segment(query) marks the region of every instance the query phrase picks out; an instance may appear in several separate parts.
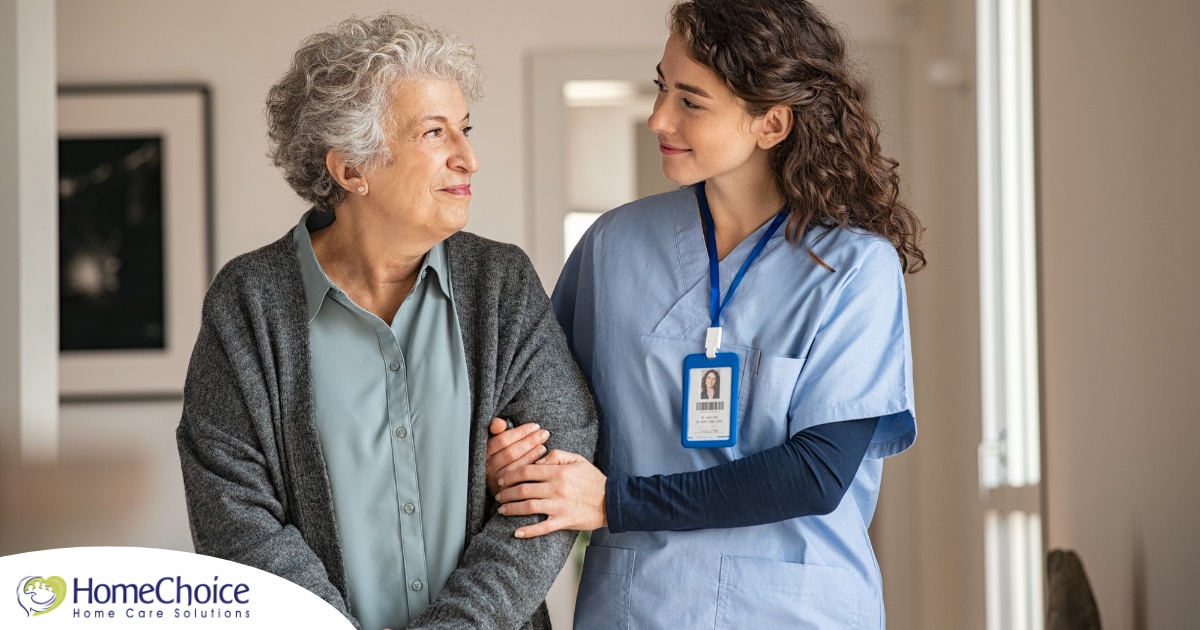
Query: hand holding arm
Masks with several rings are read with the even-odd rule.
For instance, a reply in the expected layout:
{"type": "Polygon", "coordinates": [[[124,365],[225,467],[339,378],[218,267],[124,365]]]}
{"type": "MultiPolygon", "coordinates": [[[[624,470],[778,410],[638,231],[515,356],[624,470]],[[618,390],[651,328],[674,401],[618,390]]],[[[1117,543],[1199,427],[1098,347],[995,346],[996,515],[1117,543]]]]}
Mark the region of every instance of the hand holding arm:
{"type": "Polygon", "coordinates": [[[546,514],[548,518],[536,524],[519,528],[515,533],[516,538],[535,537],[563,529],[578,530],[591,530],[608,526],[605,508],[606,498],[606,476],[588,460],[576,454],[555,449],[539,463],[520,467],[500,478],[499,485],[504,488],[496,497],[503,505],[499,508],[501,513],[507,515],[546,514]]]}
{"type": "Polygon", "coordinates": [[[607,526],[612,532],[686,530],[756,525],[816,514],[827,514],[837,508],[854,478],[878,422],[876,418],[822,424],[799,432],[782,445],[704,470],[665,475],[634,477],[619,475],[606,479],[598,469],[556,449],[541,462],[503,475],[499,482],[504,489],[496,496],[503,504],[501,512],[508,515],[547,514],[546,521],[519,529],[516,536],[536,536],[559,529],[591,529],[607,526]]]}

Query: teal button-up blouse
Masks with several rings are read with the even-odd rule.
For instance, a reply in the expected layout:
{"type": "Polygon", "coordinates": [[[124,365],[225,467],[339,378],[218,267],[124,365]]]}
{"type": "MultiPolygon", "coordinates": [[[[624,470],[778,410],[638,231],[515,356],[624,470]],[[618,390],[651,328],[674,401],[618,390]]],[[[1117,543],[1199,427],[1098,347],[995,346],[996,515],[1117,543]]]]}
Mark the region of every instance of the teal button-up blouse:
{"type": "Polygon", "coordinates": [[[351,610],[365,629],[401,628],[422,612],[437,595],[460,560],[464,546],[470,412],[470,396],[462,337],[454,305],[450,271],[442,244],[429,250],[416,283],[389,325],[357,305],[326,276],[313,251],[309,233],[332,224],[333,215],[309,211],[293,231],[307,301],[312,358],[315,418],[332,488],[335,516],[343,552],[351,610]]]}

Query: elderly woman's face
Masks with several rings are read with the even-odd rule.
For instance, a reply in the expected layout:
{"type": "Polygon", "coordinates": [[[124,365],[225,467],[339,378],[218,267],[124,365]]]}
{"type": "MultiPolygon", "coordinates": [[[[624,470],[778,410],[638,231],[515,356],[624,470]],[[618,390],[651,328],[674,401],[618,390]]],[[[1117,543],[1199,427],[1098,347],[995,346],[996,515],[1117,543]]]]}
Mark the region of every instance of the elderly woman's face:
{"type": "Polygon", "coordinates": [[[404,229],[406,234],[435,244],[463,228],[467,221],[467,210],[471,197],[470,176],[478,170],[478,160],[467,137],[470,128],[468,104],[456,81],[435,79],[408,79],[400,82],[393,88],[390,112],[393,128],[388,144],[393,156],[393,163],[368,173],[366,179],[370,190],[368,197],[404,229]]]}

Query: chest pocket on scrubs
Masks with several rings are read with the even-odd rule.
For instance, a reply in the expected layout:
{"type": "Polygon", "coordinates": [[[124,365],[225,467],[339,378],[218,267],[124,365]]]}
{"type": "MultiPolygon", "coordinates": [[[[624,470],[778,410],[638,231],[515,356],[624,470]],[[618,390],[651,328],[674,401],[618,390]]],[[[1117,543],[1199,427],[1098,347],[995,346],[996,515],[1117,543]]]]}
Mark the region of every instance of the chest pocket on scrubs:
{"type": "Polygon", "coordinates": [[[789,416],[792,394],[806,359],[780,356],[754,350],[739,352],[744,360],[739,407],[739,437],[737,445],[733,447],[739,457],[749,455],[783,444],[791,435],[789,416]]]}

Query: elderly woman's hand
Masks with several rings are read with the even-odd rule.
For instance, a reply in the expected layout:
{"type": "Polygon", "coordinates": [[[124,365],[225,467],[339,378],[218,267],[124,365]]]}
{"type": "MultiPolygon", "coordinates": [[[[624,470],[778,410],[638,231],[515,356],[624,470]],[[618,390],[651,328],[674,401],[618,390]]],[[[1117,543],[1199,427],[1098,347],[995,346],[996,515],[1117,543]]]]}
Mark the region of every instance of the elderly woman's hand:
{"type": "Polygon", "coordinates": [[[532,465],[521,466],[500,476],[499,485],[503,488],[496,498],[501,502],[500,513],[507,515],[545,514],[548,518],[534,525],[519,528],[515,533],[516,538],[536,537],[563,529],[580,530],[591,530],[607,526],[606,509],[606,476],[587,459],[577,454],[554,449],[543,459],[532,465]]]}
{"type": "Polygon", "coordinates": [[[509,429],[506,421],[500,418],[494,418],[489,428],[493,436],[487,441],[486,460],[486,480],[488,489],[494,497],[501,491],[497,480],[507,472],[513,471],[517,468],[534,462],[547,452],[544,443],[549,439],[549,432],[540,428],[538,424],[528,423],[509,429]]]}

